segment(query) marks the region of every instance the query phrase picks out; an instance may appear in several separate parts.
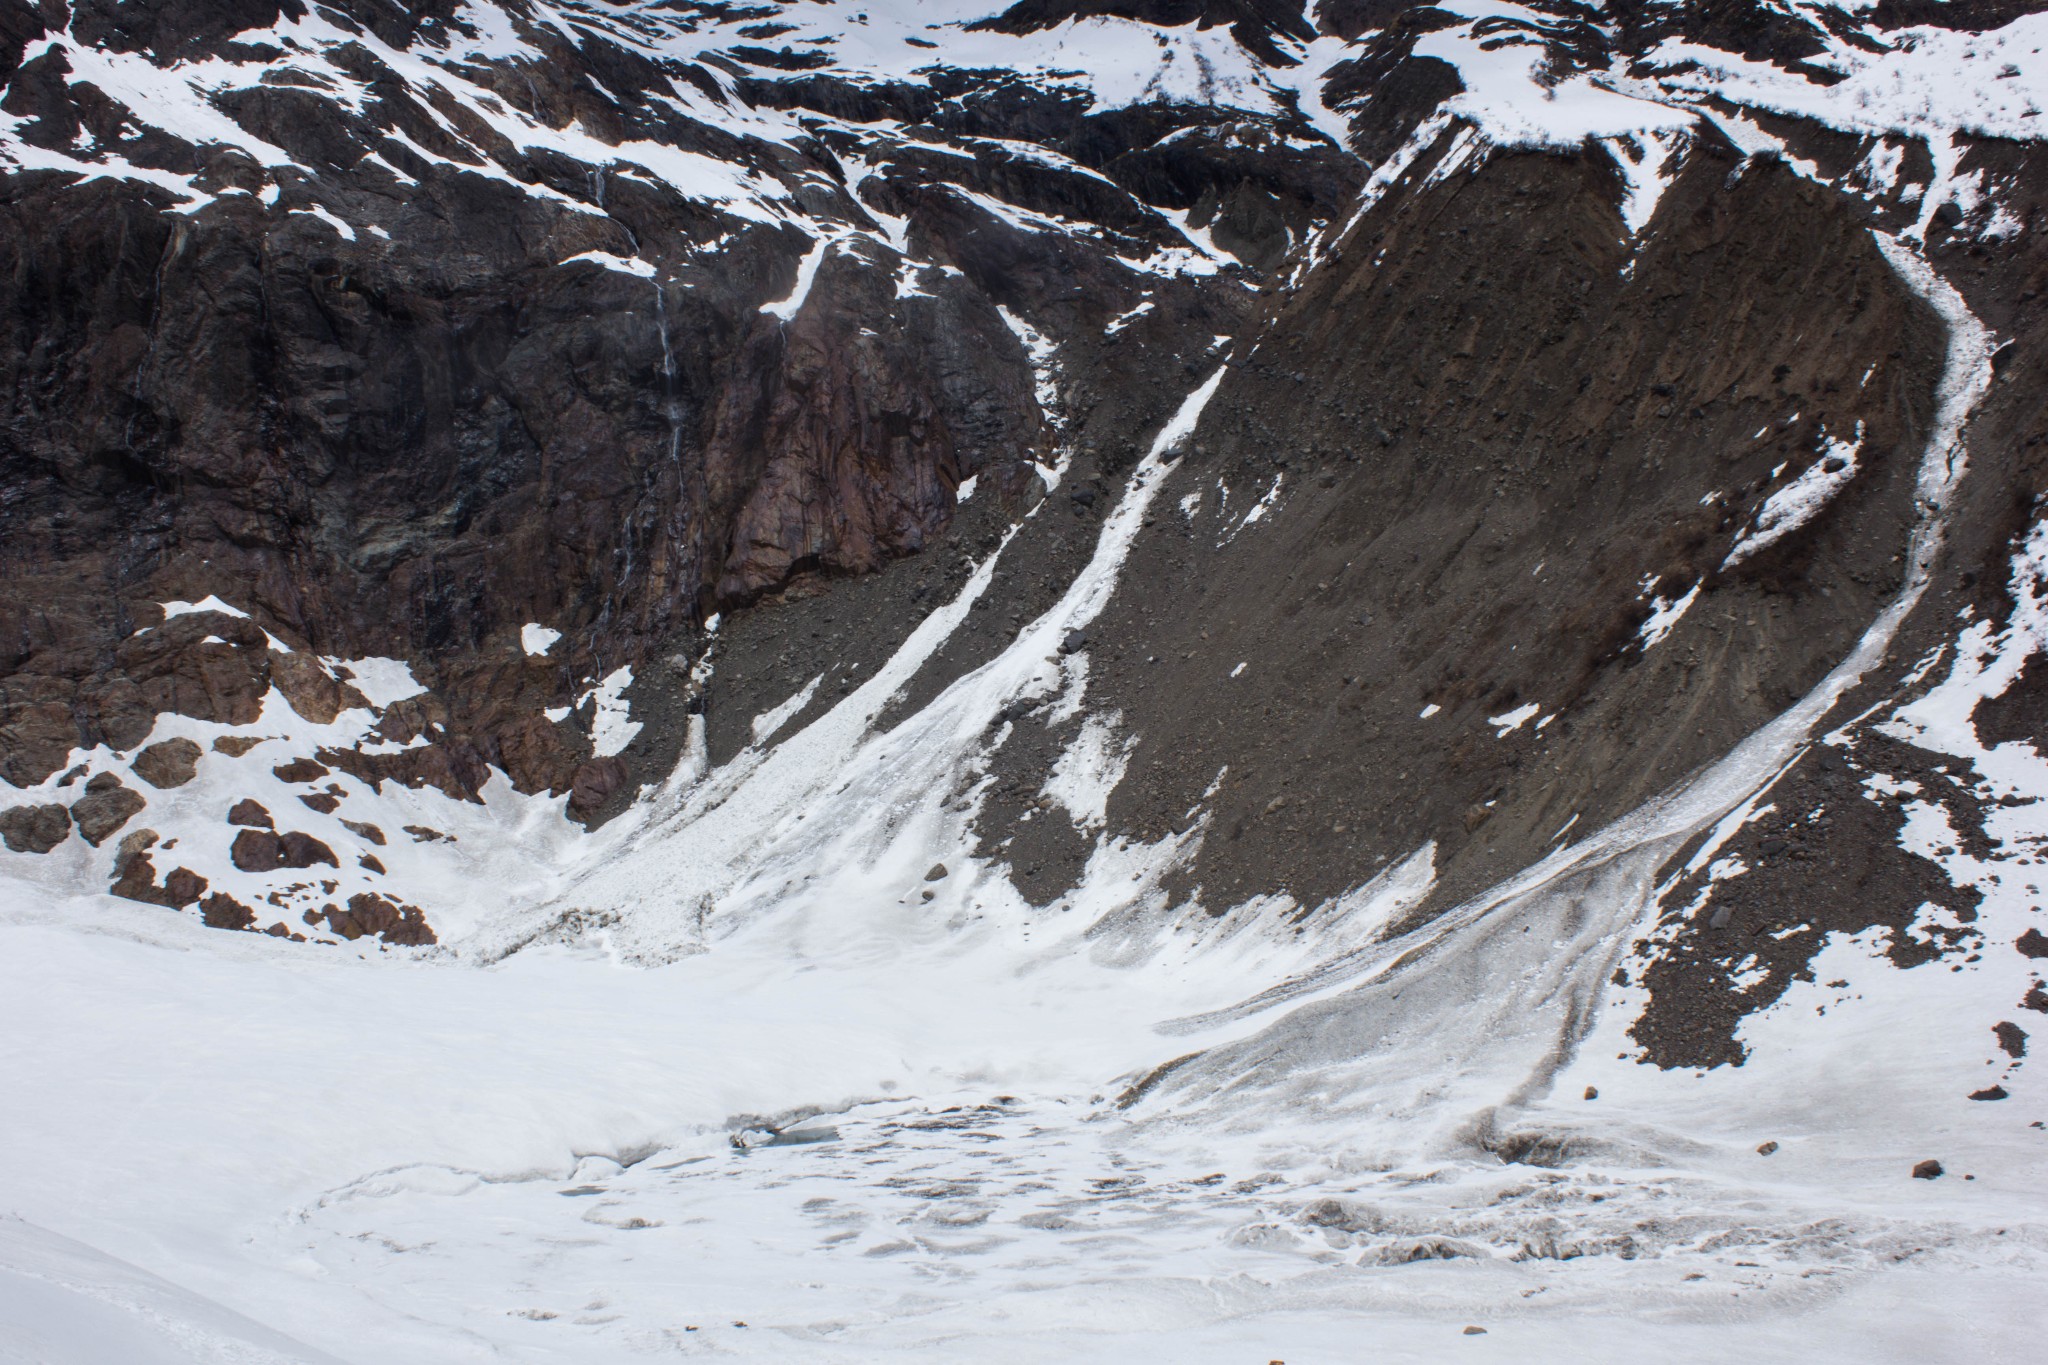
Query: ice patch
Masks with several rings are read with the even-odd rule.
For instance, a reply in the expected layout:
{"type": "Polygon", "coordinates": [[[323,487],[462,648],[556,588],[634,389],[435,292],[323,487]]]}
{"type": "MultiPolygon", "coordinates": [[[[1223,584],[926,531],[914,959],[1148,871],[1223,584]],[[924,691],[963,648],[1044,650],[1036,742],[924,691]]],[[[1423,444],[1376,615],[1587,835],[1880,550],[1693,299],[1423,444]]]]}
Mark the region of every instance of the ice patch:
{"type": "Polygon", "coordinates": [[[1147,299],[1114,319],[1105,328],[1105,336],[1114,336],[1126,328],[1132,321],[1153,311],[1155,306],[1152,300],[1147,299]]]}
{"type": "Polygon", "coordinates": [[[1077,827],[1100,830],[1106,822],[1108,800],[1126,772],[1135,738],[1117,740],[1118,713],[1089,716],[1062,752],[1041,790],[1068,811],[1077,827]]]}
{"type": "Polygon", "coordinates": [[[216,595],[209,595],[197,602],[173,601],[161,603],[166,620],[182,615],[201,612],[215,612],[241,619],[250,619],[249,613],[226,603],[216,595]]]}
{"type": "Polygon", "coordinates": [[[754,717],[750,725],[753,741],[757,745],[768,741],[809,704],[825,676],[820,674],[815,676],[800,690],[782,703],[754,717]]]}
{"type": "Polygon", "coordinates": [[[567,258],[561,264],[565,266],[578,263],[594,264],[604,269],[633,276],[638,278],[651,279],[656,274],[653,265],[637,257],[626,258],[598,250],[589,250],[567,258]]]}
{"type": "Polygon", "coordinates": [[[538,657],[547,655],[555,643],[562,638],[561,632],[538,623],[526,623],[521,629],[521,643],[523,651],[530,657],[538,657]]]}
{"type": "Polygon", "coordinates": [[[1531,702],[1500,715],[1488,717],[1486,722],[1496,728],[1496,739],[1505,738],[1539,715],[1541,709],[1539,704],[1531,702]]]}
{"type": "Polygon", "coordinates": [[[384,657],[368,657],[354,660],[323,660],[331,667],[338,666],[348,672],[350,684],[377,708],[382,709],[400,701],[425,693],[427,688],[416,680],[408,664],[400,660],[384,657]]]}
{"type": "Polygon", "coordinates": [[[828,251],[838,243],[838,237],[831,235],[820,235],[799,263],[795,280],[791,292],[782,299],[762,304],[759,310],[762,314],[776,317],[785,323],[791,321],[802,308],[828,251]]]}
{"type": "Polygon", "coordinates": [[[631,666],[622,666],[605,677],[602,682],[579,699],[578,705],[594,697],[596,702],[592,733],[593,752],[599,757],[613,756],[624,750],[644,726],[630,719],[630,704],[623,695],[634,679],[631,666]]]}
{"type": "Polygon", "coordinates": [[[1859,420],[1854,442],[1825,437],[1815,462],[1790,483],[1772,495],[1759,512],[1753,527],[1736,542],[1721,566],[1725,571],[1813,520],[1840,489],[1855,477],[1864,428],[1859,420]]]}
{"type": "Polygon", "coordinates": [[[1702,584],[1696,582],[1687,592],[1675,599],[1667,599],[1660,595],[1651,600],[1651,613],[1638,630],[1637,643],[1639,650],[1646,652],[1658,644],[1678,623],[1700,594],[1702,584]]]}

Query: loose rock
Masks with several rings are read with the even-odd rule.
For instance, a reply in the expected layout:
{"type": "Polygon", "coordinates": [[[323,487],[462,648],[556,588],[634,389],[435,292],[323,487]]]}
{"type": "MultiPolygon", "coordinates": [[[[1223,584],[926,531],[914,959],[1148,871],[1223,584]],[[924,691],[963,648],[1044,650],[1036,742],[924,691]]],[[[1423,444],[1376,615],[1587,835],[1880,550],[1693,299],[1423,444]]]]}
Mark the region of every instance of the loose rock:
{"type": "Polygon", "coordinates": [[[183,737],[166,740],[146,747],[137,754],[130,765],[138,777],[160,789],[174,788],[190,782],[196,774],[197,763],[204,752],[196,742],[183,737]]]}
{"type": "Polygon", "coordinates": [[[49,803],[12,807],[0,812],[0,838],[10,850],[17,852],[48,853],[68,837],[72,823],[69,811],[62,804],[49,803]]]}
{"type": "Polygon", "coordinates": [[[147,802],[140,794],[126,787],[112,773],[100,773],[87,782],[87,795],[71,806],[71,815],[83,837],[96,847],[146,806],[147,802]]]}

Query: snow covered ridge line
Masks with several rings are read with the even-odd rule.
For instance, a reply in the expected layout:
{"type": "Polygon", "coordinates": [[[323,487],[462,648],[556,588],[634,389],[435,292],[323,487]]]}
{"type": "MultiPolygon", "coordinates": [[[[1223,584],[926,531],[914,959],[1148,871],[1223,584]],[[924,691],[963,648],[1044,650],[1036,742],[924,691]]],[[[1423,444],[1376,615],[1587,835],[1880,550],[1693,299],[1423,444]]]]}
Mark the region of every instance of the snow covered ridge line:
{"type": "MultiPolygon", "coordinates": [[[[1451,123],[1477,132],[1478,145],[1461,145],[1431,176],[1439,178],[1485,147],[1573,149],[1593,143],[1606,149],[1624,178],[1623,220],[1631,238],[1646,230],[1698,124],[1712,125],[1744,152],[1786,151],[1785,143],[1741,112],[1750,109],[1811,120],[1827,128],[1876,139],[1872,164],[1850,173],[1862,182],[1839,187],[1881,196],[1896,192],[1918,207],[1908,238],[1924,241],[1938,212],[1953,203],[1974,221],[1971,231],[1993,238],[2020,231],[2020,221],[1982,172],[1957,173],[1970,138],[2033,142],[2048,137],[2048,15],[2027,14],[1983,34],[1929,26],[1893,30],[1805,24],[1826,50],[1789,68],[1671,36],[1640,52],[1625,51],[1606,30],[1606,67],[1588,65],[1582,14],[1496,0],[1450,0],[1436,9],[1466,18],[1466,24],[1434,28],[1412,43],[1411,56],[1453,66],[1463,87],[1417,124],[1409,141],[1376,167],[1358,211],[1362,214],[1451,123]],[[1897,186],[1897,142],[1922,144],[1934,170],[1926,186],[1897,186]],[[1839,79],[1822,80],[1813,71],[1833,71],[1839,79]]],[[[1787,154],[1795,169],[1821,179],[1817,166],[1787,154]]],[[[1305,258],[1311,265],[1327,247],[1317,244],[1305,258]]],[[[1342,240],[1350,223],[1326,240],[1342,240]]]]}
{"type": "MultiPolygon", "coordinates": [[[[804,5],[731,12],[670,13],[633,4],[507,5],[471,0],[447,24],[428,18],[398,47],[340,13],[322,8],[223,39],[225,55],[163,62],[147,53],[116,52],[79,40],[70,27],[29,43],[22,64],[55,55],[68,68],[72,83],[92,85],[126,108],[133,123],[208,149],[233,149],[266,169],[316,174],[222,108],[221,97],[251,91],[277,79],[354,117],[368,117],[386,98],[375,77],[388,73],[471,158],[439,158],[396,129],[385,130],[412,154],[492,178],[574,208],[580,202],[504,168],[493,140],[517,152],[543,152],[650,177],[743,219],[767,224],[802,216],[776,160],[808,135],[788,112],[747,103],[731,74],[769,53],[743,29],[766,13],[777,13],[785,52],[802,45],[853,82],[919,81],[945,69],[1004,71],[1069,90],[1104,110],[1153,101],[1240,107],[1269,117],[1290,113],[1296,95],[1222,30],[1163,26],[1117,17],[1081,17],[1035,33],[1014,34],[976,25],[989,8],[973,0],[868,6],[855,31],[841,14],[804,5]],[[615,46],[662,70],[662,84],[630,101],[635,124],[676,120],[745,148],[742,164],[673,146],[674,137],[601,139],[575,119],[563,126],[511,105],[479,73],[546,64],[562,47],[615,46]],[[365,75],[363,57],[382,70],[365,75]]],[[[184,213],[247,189],[207,183],[209,177],[143,165],[90,139],[60,151],[23,137],[32,120],[0,113],[0,169],[51,170],[154,184],[180,195],[184,213]]],[[[294,210],[329,218],[345,236],[350,225],[316,205],[294,210]]]]}
{"type": "MultiPolygon", "coordinates": [[[[32,43],[23,60],[60,52],[78,83],[92,84],[121,103],[138,122],[200,147],[235,149],[262,167],[314,174],[283,149],[250,133],[216,106],[218,95],[260,87],[264,78],[282,70],[293,73],[299,85],[355,115],[370,108],[371,87],[340,54],[348,50],[364,52],[430,109],[445,134],[474,153],[474,160],[442,159],[394,129],[411,154],[490,177],[573,208],[582,204],[541,184],[515,178],[474,138],[484,129],[514,150],[551,152],[596,166],[625,165],[742,218],[771,224],[787,216],[777,203],[788,199],[787,189],[759,170],[642,138],[607,144],[574,123],[558,129],[509,107],[490,90],[462,73],[460,61],[428,42],[401,49],[316,7],[303,17],[233,35],[239,50],[282,55],[244,62],[215,57],[161,67],[144,55],[115,53],[81,42],[69,30],[32,43]],[[459,120],[439,111],[451,103],[460,113],[459,120]]],[[[23,140],[24,120],[0,114],[0,166],[75,172],[88,180],[105,177],[140,179],[174,190],[186,198],[180,212],[193,212],[232,190],[208,190],[192,175],[138,167],[120,155],[101,152],[99,159],[52,151],[23,140]]],[[[669,79],[669,97],[680,115],[759,143],[761,133],[776,129],[758,119],[737,119],[690,84],[669,79]]],[[[518,25],[494,5],[471,4],[464,10],[468,18],[509,41],[462,51],[461,56],[538,62],[545,54],[525,40],[510,40],[518,25]]],[[[575,32],[545,5],[538,14],[573,37],[575,32]]]]}

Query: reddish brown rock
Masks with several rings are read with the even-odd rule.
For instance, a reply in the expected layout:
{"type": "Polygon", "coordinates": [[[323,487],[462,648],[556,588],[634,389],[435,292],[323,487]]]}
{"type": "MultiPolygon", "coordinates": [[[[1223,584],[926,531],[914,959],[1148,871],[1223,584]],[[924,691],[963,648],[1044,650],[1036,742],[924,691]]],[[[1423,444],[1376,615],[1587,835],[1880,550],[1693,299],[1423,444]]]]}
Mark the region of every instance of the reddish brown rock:
{"type": "Polygon", "coordinates": [[[131,762],[131,769],[146,782],[159,789],[175,788],[191,781],[196,774],[197,765],[203,751],[198,744],[188,738],[174,738],[150,745],[139,752],[131,762]]]}
{"type": "Polygon", "coordinates": [[[437,937],[418,908],[391,900],[374,893],[359,893],[349,898],[349,909],[341,912],[330,905],[326,907],[325,916],[328,926],[343,938],[351,940],[374,935],[391,944],[402,946],[422,946],[437,943],[437,937]]]}
{"type": "Polygon", "coordinates": [[[231,808],[226,817],[230,824],[252,828],[269,829],[274,828],[272,817],[266,808],[252,798],[244,798],[231,808]]]}
{"type": "Polygon", "coordinates": [[[71,814],[82,836],[96,847],[147,805],[146,798],[126,787],[112,773],[100,773],[86,784],[86,795],[72,805],[71,814]]]}
{"type": "Polygon", "coordinates": [[[384,846],[387,842],[385,834],[376,824],[344,819],[340,822],[354,834],[377,846],[384,846]]]}
{"type": "Polygon", "coordinates": [[[597,811],[627,780],[627,770],[623,762],[616,758],[603,758],[584,763],[576,769],[572,782],[568,808],[571,815],[581,817],[597,811]]]}
{"type": "Polygon", "coordinates": [[[281,836],[285,866],[297,868],[311,867],[317,863],[335,867],[339,865],[335,854],[328,845],[308,834],[301,832],[287,832],[281,836]]]}
{"type": "Polygon", "coordinates": [[[328,775],[330,769],[314,759],[301,757],[274,767],[272,772],[279,780],[289,783],[303,783],[316,781],[328,775]]]}
{"type": "Polygon", "coordinates": [[[0,812],[0,838],[10,850],[17,852],[48,853],[68,837],[72,824],[69,812],[62,804],[46,803],[12,807],[0,812]]]}
{"type": "Polygon", "coordinates": [[[359,866],[366,870],[382,875],[387,873],[387,869],[375,855],[366,854],[359,858],[359,866]]]}
{"type": "Polygon", "coordinates": [[[246,930],[252,928],[255,922],[254,911],[226,893],[213,893],[199,903],[203,922],[209,927],[234,930],[246,930]]]}
{"type": "Polygon", "coordinates": [[[282,841],[275,832],[267,830],[246,829],[237,835],[231,847],[231,860],[238,869],[247,872],[266,872],[284,866],[282,841]]]}
{"type": "Polygon", "coordinates": [[[59,767],[79,742],[78,729],[67,701],[71,687],[55,679],[32,677],[0,678],[0,778],[21,787],[38,783],[59,767]]]}
{"type": "Polygon", "coordinates": [[[279,834],[266,830],[246,829],[235,838],[230,857],[237,868],[249,872],[267,872],[286,867],[303,868],[320,863],[338,867],[338,861],[330,846],[310,835],[296,831],[279,834]]]}
{"type": "Polygon", "coordinates": [[[466,747],[426,744],[394,752],[367,754],[354,750],[320,749],[320,759],[378,789],[386,779],[410,788],[434,787],[452,798],[480,803],[480,790],[489,777],[489,767],[481,756],[466,747]]]}
{"type": "Polygon", "coordinates": [[[339,807],[339,798],[327,793],[316,793],[314,794],[302,794],[299,798],[304,805],[322,814],[331,814],[339,807]]]}
{"type": "Polygon", "coordinates": [[[182,866],[173,869],[159,886],[149,850],[159,838],[153,830],[134,831],[124,838],[117,853],[114,880],[110,887],[111,894],[143,903],[180,909],[198,902],[208,886],[206,878],[182,866]]]}
{"type": "Polygon", "coordinates": [[[330,724],[345,708],[366,708],[371,704],[358,691],[331,675],[313,655],[303,652],[284,654],[272,650],[269,658],[270,678],[298,715],[317,724],[330,724]]]}
{"type": "Polygon", "coordinates": [[[231,736],[217,736],[212,743],[213,749],[233,757],[242,756],[264,741],[264,737],[252,736],[231,736]]]}

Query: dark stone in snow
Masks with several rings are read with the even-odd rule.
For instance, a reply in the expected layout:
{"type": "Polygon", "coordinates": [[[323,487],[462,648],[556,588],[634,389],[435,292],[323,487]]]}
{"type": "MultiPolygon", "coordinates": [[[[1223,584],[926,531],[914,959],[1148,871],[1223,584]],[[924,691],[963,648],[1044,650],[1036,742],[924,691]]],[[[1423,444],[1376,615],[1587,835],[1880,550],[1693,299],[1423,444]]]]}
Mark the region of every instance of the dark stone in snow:
{"type": "Polygon", "coordinates": [[[925,880],[929,882],[943,879],[949,875],[948,869],[944,863],[937,863],[925,875],[925,880]]]}
{"type": "Polygon", "coordinates": [[[2024,1057],[2026,1053],[2027,1034],[2017,1025],[2008,1021],[2003,1021],[1993,1026],[1992,1030],[1997,1039],[2002,1050],[2015,1059],[2024,1057]]]}
{"type": "Polygon", "coordinates": [[[208,927],[232,930],[248,930],[253,927],[255,920],[254,912],[247,906],[225,893],[213,893],[200,902],[202,920],[208,927]]]}
{"type": "Polygon", "coordinates": [[[1063,654],[1072,654],[1084,651],[1088,644],[1088,638],[1084,632],[1079,630],[1071,630],[1064,636],[1060,649],[1063,654]]]}
{"type": "Polygon", "coordinates": [[[2009,1094],[2002,1085],[1994,1084],[1988,1087],[1972,1092],[1968,1097],[1974,1101],[1994,1101],[2006,1099],[2009,1094]]]}
{"type": "Polygon", "coordinates": [[[246,829],[234,839],[230,857],[237,868],[247,872],[268,872],[282,867],[303,868],[319,863],[338,867],[338,860],[329,846],[308,834],[294,831],[281,835],[265,830],[246,829]]]}
{"type": "Polygon", "coordinates": [[[17,852],[48,853],[68,837],[71,826],[71,816],[62,804],[51,803],[14,807],[0,812],[0,838],[10,850],[17,852]]]}
{"type": "Polygon", "coordinates": [[[124,786],[111,774],[103,773],[94,777],[87,785],[87,795],[72,805],[71,814],[84,838],[95,847],[117,830],[146,805],[145,797],[124,786]]]}
{"type": "Polygon", "coordinates": [[[174,738],[151,745],[137,754],[131,765],[133,771],[146,782],[160,789],[174,788],[191,781],[196,773],[196,766],[203,752],[198,744],[188,738],[174,738]]]}
{"type": "Polygon", "coordinates": [[[273,828],[272,817],[264,806],[252,798],[244,798],[236,803],[227,814],[227,823],[250,828],[268,829],[273,828]]]}
{"type": "Polygon", "coordinates": [[[1766,1156],[1774,1154],[1779,1148],[1779,1143],[1773,1139],[1760,1144],[1756,1150],[1759,1155],[1766,1156]]]}
{"type": "Polygon", "coordinates": [[[1943,1166],[1938,1160],[1928,1159],[1917,1163],[1912,1169],[1912,1176],[1917,1179],[1932,1180],[1940,1178],[1945,1172],[1943,1166]]]}
{"type": "Polygon", "coordinates": [[[2030,928],[2015,941],[2016,948],[2024,955],[2033,959],[2048,958],[2048,936],[2044,936],[2038,928],[2030,928]]]}
{"type": "Polygon", "coordinates": [[[999,708],[992,722],[992,727],[1016,721],[1029,714],[1033,708],[1033,703],[1024,699],[1016,699],[999,708]]]}

